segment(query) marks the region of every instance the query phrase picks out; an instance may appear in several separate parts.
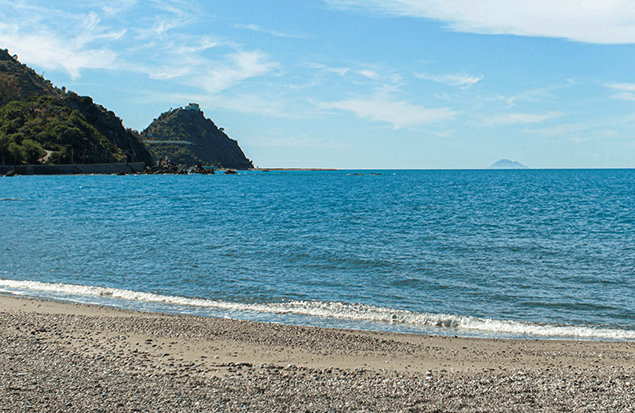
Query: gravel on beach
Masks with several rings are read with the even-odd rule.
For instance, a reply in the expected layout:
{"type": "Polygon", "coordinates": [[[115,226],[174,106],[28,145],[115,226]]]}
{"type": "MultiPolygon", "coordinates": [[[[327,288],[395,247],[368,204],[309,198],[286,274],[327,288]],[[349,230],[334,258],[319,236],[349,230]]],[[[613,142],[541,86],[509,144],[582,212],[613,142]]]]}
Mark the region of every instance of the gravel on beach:
{"type": "Polygon", "coordinates": [[[629,342],[608,342],[497,340],[417,336],[291,326],[243,321],[141,313],[1,296],[0,305],[0,411],[15,412],[112,412],[148,411],[167,412],[409,412],[626,412],[635,411],[635,345],[629,342]]]}

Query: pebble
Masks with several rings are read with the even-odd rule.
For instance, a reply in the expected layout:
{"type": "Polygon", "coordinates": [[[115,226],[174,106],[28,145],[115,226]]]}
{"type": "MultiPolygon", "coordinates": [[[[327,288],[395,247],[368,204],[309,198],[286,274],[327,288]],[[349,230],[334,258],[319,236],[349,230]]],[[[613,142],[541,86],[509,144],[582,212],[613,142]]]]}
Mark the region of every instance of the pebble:
{"type": "Polygon", "coordinates": [[[98,332],[155,336],[141,343],[160,343],[171,337],[198,339],[220,337],[280,347],[292,341],[297,348],[319,345],[321,350],[339,354],[360,353],[365,351],[414,353],[419,350],[404,342],[371,339],[366,336],[344,335],[332,330],[306,329],[288,326],[250,324],[255,331],[246,336],[243,322],[224,323],[194,318],[113,317],[11,312],[1,312],[0,321],[0,411],[124,412],[135,411],[171,412],[432,412],[487,412],[633,411],[635,392],[629,387],[635,370],[615,363],[612,367],[574,371],[568,366],[539,369],[482,370],[471,372],[454,372],[446,369],[417,373],[389,370],[346,369],[335,366],[322,369],[289,364],[236,362],[218,363],[213,367],[230,369],[234,372],[222,377],[210,376],[210,368],[199,359],[195,362],[154,357],[141,350],[123,352],[107,346],[92,347],[87,337],[98,332]],[[67,344],[71,338],[81,344],[67,344]]]}

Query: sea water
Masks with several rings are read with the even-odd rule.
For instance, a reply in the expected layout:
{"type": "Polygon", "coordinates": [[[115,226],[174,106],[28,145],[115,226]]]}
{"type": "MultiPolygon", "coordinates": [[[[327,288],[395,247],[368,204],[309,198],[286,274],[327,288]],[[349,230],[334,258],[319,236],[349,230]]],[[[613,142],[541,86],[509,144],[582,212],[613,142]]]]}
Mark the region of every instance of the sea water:
{"type": "Polygon", "coordinates": [[[384,171],[245,172],[235,175],[20,176],[0,179],[0,293],[15,294],[152,311],[320,326],[466,336],[635,340],[635,170],[532,170],[384,171]]]}

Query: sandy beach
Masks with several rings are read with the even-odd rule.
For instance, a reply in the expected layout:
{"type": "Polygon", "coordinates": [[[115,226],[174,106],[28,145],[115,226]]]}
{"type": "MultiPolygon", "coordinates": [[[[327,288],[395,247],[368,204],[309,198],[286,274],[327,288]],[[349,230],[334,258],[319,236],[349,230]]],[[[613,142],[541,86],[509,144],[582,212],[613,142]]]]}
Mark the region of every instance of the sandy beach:
{"type": "Polygon", "coordinates": [[[206,411],[267,412],[380,411],[390,412],[595,411],[632,411],[635,403],[635,342],[480,339],[398,334],[291,326],[242,321],[134,312],[103,307],[44,301],[0,295],[0,411],[146,411],[179,412],[206,411]]]}

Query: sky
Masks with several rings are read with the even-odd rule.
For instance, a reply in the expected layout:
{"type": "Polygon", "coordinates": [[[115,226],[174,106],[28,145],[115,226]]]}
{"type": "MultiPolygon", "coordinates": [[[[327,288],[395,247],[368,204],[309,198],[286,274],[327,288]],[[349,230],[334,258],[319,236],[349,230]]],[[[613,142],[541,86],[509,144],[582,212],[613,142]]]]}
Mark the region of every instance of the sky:
{"type": "Polygon", "coordinates": [[[163,112],[197,102],[206,115],[234,139],[256,166],[361,169],[482,169],[501,159],[515,160],[532,168],[635,168],[635,7],[628,0],[302,0],[233,0],[229,1],[165,0],[80,0],[0,0],[0,49],[6,49],[55,84],[90,97],[122,118],[124,125],[141,131],[163,112]]]}

